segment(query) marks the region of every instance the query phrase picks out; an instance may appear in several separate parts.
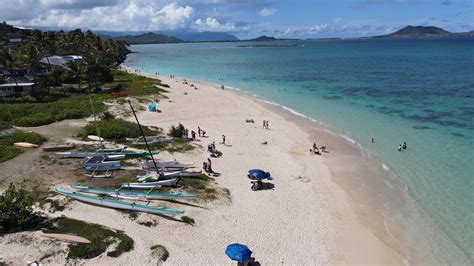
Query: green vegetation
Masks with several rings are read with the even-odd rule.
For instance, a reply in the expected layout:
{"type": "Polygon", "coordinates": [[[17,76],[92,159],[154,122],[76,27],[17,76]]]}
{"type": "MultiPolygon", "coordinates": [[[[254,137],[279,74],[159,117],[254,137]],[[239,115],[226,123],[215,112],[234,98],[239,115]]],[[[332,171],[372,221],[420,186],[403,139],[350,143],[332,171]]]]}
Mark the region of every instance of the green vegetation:
{"type": "Polygon", "coordinates": [[[134,96],[141,96],[155,94],[159,94],[159,98],[168,98],[164,95],[161,94],[167,91],[156,86],[165,87],[169,87],[168,85],[163,83],[159,80],[127,73],[127,72],[116,69],[112,69],[113,78],[114,82],[104,84],[104,87],[112,88],[116,91],[126,91],[129,95],[134,96]]]}
{"type": "MultiPolygon", "coordinates": [[[[120,140],[125,141],[126,138],[134,138],[141,137],[142,135],[139,128],[137,124],[120,119],[108,118],[110,119],[104,119],[97,122],[92,122],[87,125],[81,132],[80,136],[85,137],[88,135],[99,135],[96,131],[96,123],[100,132],[100,136],[105,139],[112,140],[120,140]]],[[[142,125],[145,135],[156,135],[157,133],[148,127],[142,125]]]]}
{"type": "Polygon", "coordinates": [[[0,162],[6,161],[15,157],[22,152],[22,149],[14,147],[13,144],[17,142],[27,142],[40,145],[45,139],[40,135],[36,133],[28,133],[20,130],[16,130],[11,136],[0,137],[0,162]]]}
{"type": "MultiPolygon", "coordinates": [[[[9,104],[9,107],[15,120],[15,125],[24,127],[45,125],[66,119],[75,119],[89,117],[92,113],[87,95],[76,95],[69,98],[65,98],[50,102],[19,103],[9,104]]],[[[95,112],[101,112],[105,110],[104,101],[113,97],[109,95],[93,95],[93,101],[95,112]]],[[[5,121],[11,122],[11,118],[5,105],[0,105],[0,121],[7,122],[5,121]]]]}
{"type": "Polygon", "coordinates": [[[214,179],[203,174],[198,177],[191,177],[193,178],[184,177],[180,179],[179,184],[182,185],[185,190],[189,193],[198,195],[200,199],[209,200],[213,200],[217,198],[219,193],[217,189],[211,187],[212,183],[214,179]]]}
{"type": "Polygon", "coordinates": [[[169,253],[165,247],[161,245],[155,245],[150,248],[151,252],[152,250],[152,254],[155,258],[156,257],[161,261],[166,261],[169,256],[169,253]]]}
{"type": "Polygon", "coordinates": [[[181,219],[184,223],[187,223],[191,225],[195,224],[195,220],[193,218],[186,216],[182,216],[181,219]]]}
{"type": "Polygon", "coordinates": [[[97,224],[90,224],[82,221],[66,218],[58,218],[47,232],[50,233],[64,233],[71,234],[86,238],[92,242],[89,244],[69,244],[69,252],[67,258],[72,259],[79,258],[84,259],[88,259],[96,257],[106,251],[108,247],[114,243],[119,242],[113,251],[107,252],[107,256],[114,257],[118,257],[123,253],[132,250],[134,245],[134,240],[122,232],[113,230],[97,224]]]}
{"type": "Polygon", "coordinates": [[[8,122],[0,120],[0,130],[2,130],[10,128],[10,126],[8,122]]]}
{"type": "Polygon", "coordinates": [[[121,40],[126,42],[130,44],[151,44],[172,43],[180,43],[185,42],[182,40],[172,36],[167,36],[162,34],[158,34],[151,32],[147,32],[149,33],[144,33],[140,35],[130,36],[132,35],[123,36],[113,38],[116,40],[121,40]]]}
{"type": "Polygon", "coordinates": [[[169,132],[169,136],[179,138],[183,138],[185,135],[185,129],[184,127],[180,122],[178,126],[176,126],[172,125],[169,132]]]}
{"type": "Polygon", "coordinates": [[[42,218],[34,213],[32,207],[34,203],[33,199],[25,188],[21,185],[17,188],[12,182],[8,188],[0,197],[0,234],[6,233],[10,233],[25,230],[29,230],[38,227],[43,220],[42,218]]]}
{"type": "MultiPolygon", "coordinates": [[[[170,142],[158,143],[149,145],[151,150],[167,151],[171,153],[184,153],[188,151],[193,150],[195,147],[188,141],[184,139],[175,139],[170,142]]],[[[141,145],[131,144],[129,142],[129,146],[142,149],[145,148],[144,145],[141,145]]]]}

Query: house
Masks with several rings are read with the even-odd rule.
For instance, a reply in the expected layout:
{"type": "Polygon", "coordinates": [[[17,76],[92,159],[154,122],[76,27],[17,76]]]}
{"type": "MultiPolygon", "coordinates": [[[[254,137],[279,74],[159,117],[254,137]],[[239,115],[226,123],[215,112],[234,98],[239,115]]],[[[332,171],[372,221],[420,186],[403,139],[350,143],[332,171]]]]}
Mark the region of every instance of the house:
{"type": "Polygon", "coordinates": [[[6,83],[0,84],[0,93],[4,96],[22,96],[27,95],[30,93],[33,88],[35,84],[29,80],[21,77],[13,78],[10,77],[5,80],[6,83]]]}
{"type": "Polygon", "coordinates": [[[56,56],[51,56],[45,57],[40,60],[40,63],[47,65],[53,69],[59,67],[66,68],[64,69],[69,69],[68,65],[67,64],[72,61],[78,61],[83,59],[82,56],[74,55],[59,56],[55,55],[56,56]]]}

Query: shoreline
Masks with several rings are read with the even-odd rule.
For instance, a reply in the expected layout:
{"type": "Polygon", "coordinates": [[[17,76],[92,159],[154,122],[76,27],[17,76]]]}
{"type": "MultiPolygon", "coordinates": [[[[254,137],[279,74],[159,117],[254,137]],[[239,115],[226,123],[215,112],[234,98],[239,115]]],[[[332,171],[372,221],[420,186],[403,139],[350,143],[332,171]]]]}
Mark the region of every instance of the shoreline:
{"type": "MultiPolygon", "coordinates": [[[[344,219],[340,220],[336,226],[332,225],[338,233],[333,234],[336,248],[333,253],[344,253],[342,257],[335,256],[330,263],[366,263],[378,255],[384,254],[383,259],[376,263],[407,264],[414,262],[420,263],[425,261],[426,255],[421,255],[418,251],[414,252],[397,238],[405,238],[408,236],[398,237],[400,230],[396,231],[397,235],[389,231],[384,217],[374,210],[381,206],[360,206],[362,196],[370,199],[370,195],[353,193],[349,190],[356,190],[348,180],[343,175],[351,174],[351,171],[339,171],[337,166],[352,161],[352,167],[360,168],[351,176],[357,178],[360,173],[370,173],[374,180],[381,175],[389,176],[389,172],[386,165],[381,161],[375,166],[373,162],[362,156],[362,147],[353,142],[346,136],[342,136],[329,131],[324,125],[311,118],[299,114],[295,111],[278,104],[259,99],[248,93],[235,89],[227,89],[226,92],[230,92],[236,97],[243,97],[281,117],[287,121],[297,126],[300,130],[305,132],[308,147],[313,141],[311,136],[316,136],[324,141],[324,144],[330,143],[330,148],[337,147],[336,152],[343,152],[345,158],[334,160],[324,154],[320,163],[327,168],[327,177],[323,180],[316,180],[316,178],[310,178],[309,182],[316,194],[322,190],[316,186],[320,185],[331,191],[332,196],[327,198],[338,207],[326,206],[332,213],[333,219],[344,214],[344,219]],[[357,163],[363,163],[365,167],[357,167],[357,163]],[[365,245],[355,244],[365,242],[365,245]],[[367,246],[371,246],[369,252],[367,246]]],[[[132,69],[131,73],[160,79],[172,86],[174,80],[183,81],[179,78],[170,79],[161,75],[156,76],[150,73],[135,73],[132,69]]],[[[207,82],[190,79],[185,79],[191,84],[197,84],[199,88],[207,86],[219,91],[221,90],[219,85],[207,82]]]]}

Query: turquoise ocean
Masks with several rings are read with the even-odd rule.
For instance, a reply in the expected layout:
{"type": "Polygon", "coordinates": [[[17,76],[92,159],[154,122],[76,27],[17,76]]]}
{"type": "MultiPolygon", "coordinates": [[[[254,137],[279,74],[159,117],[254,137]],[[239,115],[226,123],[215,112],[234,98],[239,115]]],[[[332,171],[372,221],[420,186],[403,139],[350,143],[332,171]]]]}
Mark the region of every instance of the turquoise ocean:
{"type": "Polygon", "coordinates": [[[385,40],[379,39],[361,40],[338,40],[280,41],[292,45],[287,47],[240,47],[257,43],[205,43],[142,45],[130,46],[133,52],[123,64],[127,67],[149,72],[201,80],[233,87],[261,99],[281,105],[300,115],[317,122],[376,157],[386,170],[397,179],[409,196],[423,221],[414,221],[420,229],[430,233],[429,237],[419,238],[428,246],[429,252],[439,263],[458,264],[474,264],[474,39],[385,40]],[[405,141],[409,147],[406,151],[398,152],[396,147],[405,141]],[[372,136],[376,142],[371,144],[372,136]]]}

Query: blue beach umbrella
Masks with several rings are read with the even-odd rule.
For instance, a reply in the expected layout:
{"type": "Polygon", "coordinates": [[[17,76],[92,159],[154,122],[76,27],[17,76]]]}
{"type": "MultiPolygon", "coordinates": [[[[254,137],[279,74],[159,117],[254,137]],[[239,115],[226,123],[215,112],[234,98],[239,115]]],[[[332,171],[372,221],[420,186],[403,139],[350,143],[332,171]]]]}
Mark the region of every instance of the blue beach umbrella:
{"type": "Polygon", "coordinates": [[[272,179],[271,174],[260,169],[252,169],[248,171],[248,177],[252,179],[262,180],[265,179],[271,180],[272,179]]]}
{"type": "Polygon", "coordinates": [[[247,246],[242,244],[235,243],[228,246],[227,247],[225,252],[227,256],[231,259],[239,262],[242,263],[251,259],[251,256],[252,252],[247,246]]]}
{"type": "Polygon", "coordinates": [[[150,102],[148,105],[148,110],[154,112],[156,112],[157,104],[154,102],[150,102]]]}

